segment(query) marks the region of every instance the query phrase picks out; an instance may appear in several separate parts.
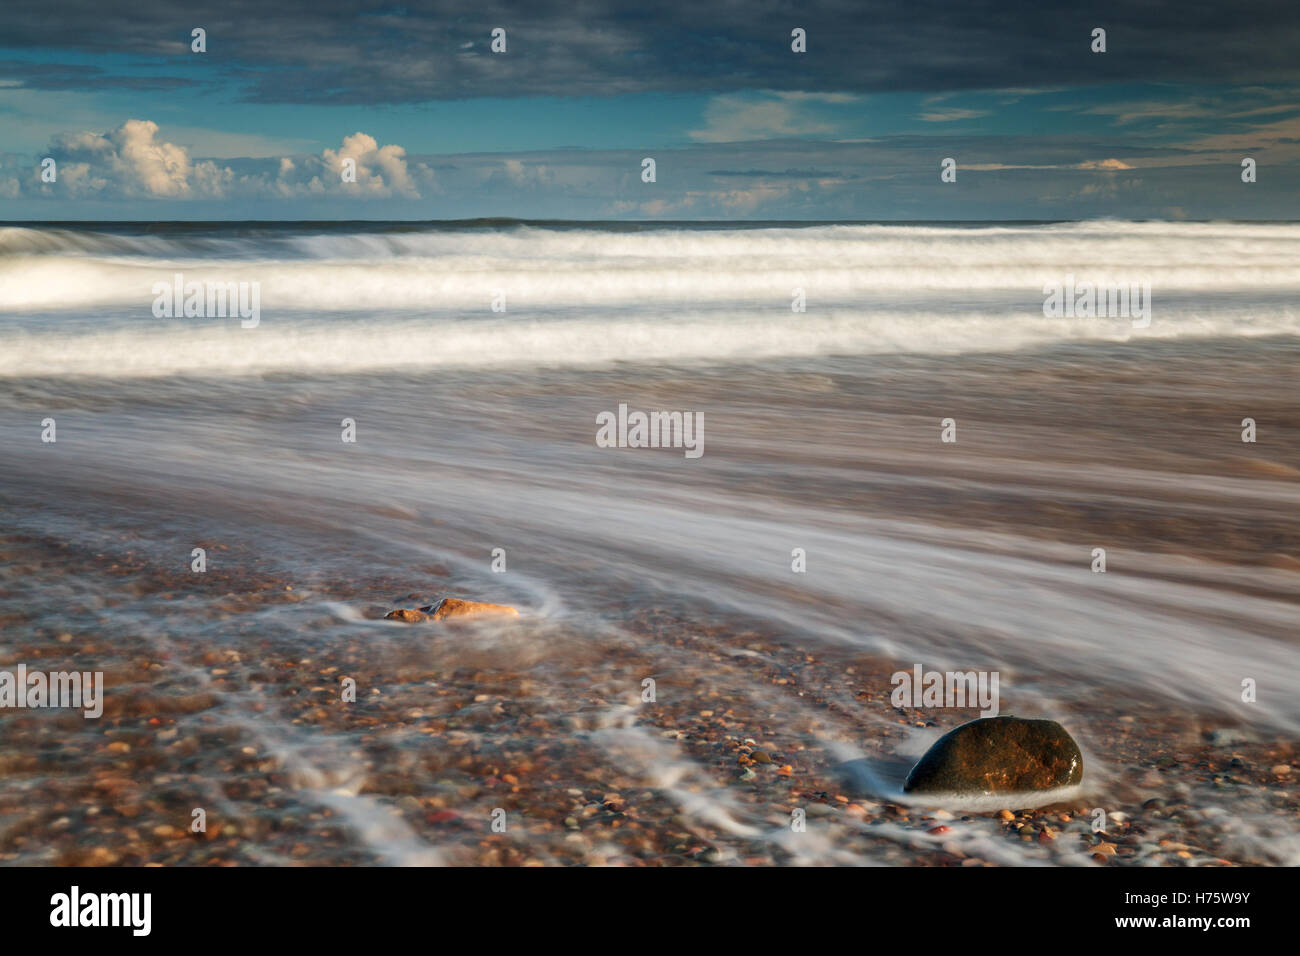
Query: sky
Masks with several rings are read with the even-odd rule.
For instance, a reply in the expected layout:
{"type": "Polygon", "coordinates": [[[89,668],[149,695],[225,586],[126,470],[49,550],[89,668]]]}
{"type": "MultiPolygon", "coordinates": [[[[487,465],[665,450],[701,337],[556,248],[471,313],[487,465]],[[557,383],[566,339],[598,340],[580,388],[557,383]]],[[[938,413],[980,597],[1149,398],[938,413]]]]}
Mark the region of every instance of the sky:
{"type": "Polygon", "coordinates": [[[883,2],[868,0],[631,3],[583,0],[374,3],[357,0],[234,0],[189,4],[168,0],[6,0],[0,23],[0,220],[447,219],[485,217],[646,220],[1300,219],[1300,5],[1294,0],[1222,2],[883,2]],[[1245,159],[1254,160],[1254,182],[1242,182],[1245,159]],[[494,30],[504,31],[504,51],[492,50],[494,30]],[[944,159],[955,161],[955,177],[942,177],[944,159]],[[643,174],[645,159],[654,159],[654,182],[643,174]]]}

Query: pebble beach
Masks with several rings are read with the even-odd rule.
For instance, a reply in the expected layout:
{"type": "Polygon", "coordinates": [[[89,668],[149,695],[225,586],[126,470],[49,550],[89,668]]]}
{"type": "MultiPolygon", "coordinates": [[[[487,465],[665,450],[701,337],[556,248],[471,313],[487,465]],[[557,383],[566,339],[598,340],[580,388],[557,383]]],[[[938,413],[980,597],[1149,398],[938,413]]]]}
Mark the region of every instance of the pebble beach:
{"type": "MultiPolygon", "coordinates": [[[[1004,366],[890,371],[889,407],[910,387],[918,400],[937,378],[968,396],[972,437],[1001,408],[1015,409],[1017,441],[1001,421],[996,442],[943,464],[914,467],[927,426],[890,417],[883,397],[869,398],[857,367],[747,370],[667,392],[660,377],[618,372],[620,386],[682,404],[730,404],[731,423],[760,416],[752,436],[717,415],[717,460],[746,456],[773,426],[825,450],[824,435],[775,420],[766,396],[779,387],[804,389],[823,417],[843,402],[884,436],[848,463],[852,479],[832,487],[796,454],[788,472],[751,465],[715,477],[730,501],[761,498],[764,523],[786,493],[795,508],[823,505],[827,524],[803,533],[747,529],[743,514],[675,508],[667,484],[655,510],[703,527],[717,553],[670,570],[651,527],[603,529],[520,498],[505,525],[539,529],[534,536],[480,527],[471,494],[453,506],[417,504],[426,476],[340,507],[323,484],[273,489],[222,471],[223,448],[185,464],[187,479],[143,484],[125,459],[110,493],[93,455],[39,479],[28,455],[4,463],[6,533],[0,543],[0,668],[103,670],[106,708],[98,721],[56,710],[7,711],[0,754],[0,860],[39,865],[923,865],[1238,866],[1297,862],[1294,703],[1276,707],[1279,672],[1298,654],[1286,621],[1300,597],[1289,555],[1298,533],[1290,455],[1250,461],[1225,442],[1220,483],[1243,508],[1216,521],[1166,483],[1147,505],[1118,506],[1105,485],[1130,480],[1079,465],[1108,441],[1126,445],[1125,468],[1168,477],[1180,473],[1173,426],[1133,435],[1127,411],[1151,381],[1122,367],[1080,382],[1071,352],[1013,373],[1004,366]],[[999,667],[1002,712],[1060,720],[1084,750],[1083,786],[1022,805],[904,795],[901,781],[927,746],[977,710],[892,706],[890,675],[917,663],[999,667]],[[1090,394],[1092,415],[1060,453],[1061,476],[1085,474],[1091,502],[1055,493],[1052,473],[1026,474],[1024,439],[1090,394]],[[889,594],[926,571],[936,521],[967,542],[935,579],[924,615],[900,616],[889,594]],[[1012,617],[968,621],[967,585],[997,608],[996,576],[1022,574],[1012,560],[1028,553],[1051,574],[1015,578],[1014,588],[1052,588],[1044,604],[1007,602],[1012,617]],[[517,606],[519,619],[400,622],[384,617],[449,596],[517,606]],[[1122,618],[1156,642],[1151,648],[1066,634],[1075,602],[1122,618]],[[889,551],[888,570],[852,571],[862,552],[836,538],[837,511],[848,506],[884,521],[860,547],[889,551]],[[1088,549],[1099,539],[1112,546],[1106,583],[1135,574],[1149,597],[1095,590],[1088,549]],[[1239,635],[1243,619],[1255,636],[1246,661],[1217,657],[1219,633],[1239,635]],[[1234,704],[1239,670],[1260,667],[1260,709],[1234,704]],[[1217,700],[1178,682],[1178,661],[1191,653],[1217,700]],[[837,562],[848,563],[854,584],[807,588],[837,562]],[[789,573],[788,552],[800,540],[811,542],[806,578],[789,573]],[[204,476],[235,490],[206,512],[204,476]],[[219,511],[226,529],[199,533],[194,515],[219,511]],[[489,544],[507,547],[509,571],[489,571],[489,544]],[[206,549],[209,570],[197,575],[187,566],[192,543],[206,549]],[[750,566],[741,551],[770,537],[772,553],[750,566]],[[1231,624],[1204,610],[1205,600],[1236,609],[1231,624]],[[1017,388],[1054,398],[1019,404],[1017,388]]],[[[1190,378],[1243,361],[1237,386],[1263,418],[1290,415],[1268,375],[1287,375],[1287,355],[1262,370],[1235,345],[1214,359],[1164,357],[1190,378]]],[[[1181,428],[1220,428],[1217,406],[1178,402],[1181,428]]],[[[387,393],[391,402],[438,386],[420,378],[387,393]]],[[[568,400],[579,406],[601,385],[584,377],[568,400]]],[[[389,464],[349,465],[354,475],[391,475],[389,464]]],[[[493,391],[502,383],[481,380],[442,387],[493,391]]],[[[290,455],[310,475],[313,453],[305,448],[290,455]]],[[[410,455],[411,437],[382,447],[410,455]]]]}

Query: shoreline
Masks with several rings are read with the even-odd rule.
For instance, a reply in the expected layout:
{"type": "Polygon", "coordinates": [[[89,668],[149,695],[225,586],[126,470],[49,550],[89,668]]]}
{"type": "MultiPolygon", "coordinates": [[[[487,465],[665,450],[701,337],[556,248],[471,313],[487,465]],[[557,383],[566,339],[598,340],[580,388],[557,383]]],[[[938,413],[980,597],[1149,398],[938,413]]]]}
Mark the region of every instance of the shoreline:
{"type": "MultiPolygon", "coordinates": [[[[625,623],[630,640],[604,644],[596,659],[569,659],[588,643],[567,641],[562,622],[454,629],[374,621],[383,603],[352,595],[366,621],[354,635],[293,660],[293,645],[255,641],[252,647],[111,648],[83,634],[25,646],[25,661],[52,669],[69,651],[103,666],[108,678],[106,713],[91,731],[79,716],[51,713],[7,714],[0,815],[23,824],[5,828],[0,859],[11,863],[217,865],[293,864],[636,865],[863,863],[870,865],[1021,865],[1032,860],[1068,865],[1254,865],[1288,862],[1225,848],[1196,791],[1210,785],[1266,805],[1282,827],[1300,811],[1291,776],[1270,769],[1296,759],[1292,742],[1147,704],[1057,713],[1085,748],[1085,782],[1076,797],[1030,810],[1012,805],[979,811],[864,789],[862,770],[900,782],[922,744],[978,713],[891,707],[887,675],[901,665],[848,648],[800,649],[797,636],[689,620],[657,607],[625,623]],[[363,691],[351,707],[333,699],[341,673],[358,674],[363,691]],[[722,654],[740,667],[720,689],[704,663],[722,654]],[[658,666],[660,692],[655,704],[637,704],[639,680],[658,666]],[[191,807],[213,804],[204,837],[185,830],[191,807]],[[74,744],[55,761],[35,756],[69,733],[74,744]],[[1105,806],[1111,822],[1102,837],[1090,829],[1094,807],[1105,806]],[[573,680],[572,694],[537,693],[540,683],[573,680]],[[491,814],[498,806],[507,813],[507,833],[490,833],[491,814]],[[793,809],[807,813],[806,833],[788,831],[793,809]],[[353,747],[354,759],[327,758],[341,747],[353,747]],[[23,795],[34,787],[46,795],[38,806],[23,795]],[[664,667],[669,652],[691,666],[664,667]],[[367,673],[381,685],[364,694],[367,673]],[[1227,744],[1204,739],[1214,729],[1227,744]]],[[[277,578],[231,576],[222,582],[233,620],[255,610],[312,606],[318,599],[277,578]]],[[[112,574],[184,593],[186,577],[121,559],[112,574]]],[[[51,552],[11,539],[4,542],[5,560],[51,560],[51,552]]],[[[1003,711],[1020,713],[1015,695],[1005,695],[1003,711]]]]}
{"type": "Polygon", "coordinates": [[[0,862],[40,864],[907,865],[1294,865],[1300,860],[1293,697],[1278,679],[1296,664],[1299,435],[1292,380],[1300,343],[1273,340],[1062,348],[1037,353],[774,362],[745,367],[503,371],[369,378],[269,377],[247,382],[0,383],[13,396],[12,453],[0,462],[0,666],[104,671],[107,710],[98,722],[55,711],[0,712],[0,862]],[[1060,720],[1084,749],[1084,789],[1059,806],[921,806],[895,790],[928,743],[978,711],[892,708],[890,674],[916,668],[1001,672],[1001,712],[1060,720]],[[703,410],[710,438],[703,458],[595,446],[596,413],[619,400],[638,408],[703,410]],[[519,607],[518,624],[449,631],[382,621],[387,612],[452,596],[519,607]],[[30,426],[48,410],[61,419],[58,446],[40,446],[30,426]],[[1243,408],[1261,423],[1258,445],[1239,441],[1243,408]],[[338,442],[343,413],[360,421],[358,447],[338,442]],[[1259,705],[1238,702],[1242,674],[1259,680],[1259,705]],[[939,421],[957,418],[959,442],[940,444],[939,421]],[[1090,549],[1106,547],[1107,573],[1089,572],[1090,549]],[[790,573],[794,546],[808,550],[807,574],[790,573]],[[207,573],[189,571],[191,548],[207,549],[207,573]],[[494,547],[509,551],[509,573],[491,572],[494,547]],[[356,703],[340,701],[341,676],[357,680],[356,703]],[[208,814],[203,838],[188,833],[194,808],[208,814]],[[1099,807],[1110,821],[1101,839],[1090,824],[1099,807]],[[643,679],[656,680],[656,702],[641,702],[643,679]],[[495,809],[505,810],[506,833],[491,832],[495,809]],[[805,831],[790,830],[793,810],[805,810],[805,831]]]}

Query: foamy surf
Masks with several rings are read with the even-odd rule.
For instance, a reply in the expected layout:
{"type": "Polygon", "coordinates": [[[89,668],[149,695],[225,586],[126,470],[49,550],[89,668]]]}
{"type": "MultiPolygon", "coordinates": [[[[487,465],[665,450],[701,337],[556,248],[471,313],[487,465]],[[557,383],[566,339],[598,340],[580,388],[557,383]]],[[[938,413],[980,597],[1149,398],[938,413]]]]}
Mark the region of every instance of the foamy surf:
{"type": "Polygon", "coordinates": [[[376,226],[359,229],[296,227],[159,228],[146,232],[10,227],[0,230],[0,376],[238,374],[528,366],[596,366],[617,363],[736,363],[783,357],[1007,351],[1069,342],[1286,335],[1300,332],[1300,227],[1290,225],[1090,223],[1013,226],[812,225],[798,228],[647,228],[523,225],[376,226]],[[1110,315],[1045,316],[1044,288],[1068,280],[1110,287],[1146,282],[1152,291],[1149,326],[1110,315]],[[156,289],[172,285],[208,288],[243,283],[261,293],[256,329],[220,315],[155,317],[156,289]]]}

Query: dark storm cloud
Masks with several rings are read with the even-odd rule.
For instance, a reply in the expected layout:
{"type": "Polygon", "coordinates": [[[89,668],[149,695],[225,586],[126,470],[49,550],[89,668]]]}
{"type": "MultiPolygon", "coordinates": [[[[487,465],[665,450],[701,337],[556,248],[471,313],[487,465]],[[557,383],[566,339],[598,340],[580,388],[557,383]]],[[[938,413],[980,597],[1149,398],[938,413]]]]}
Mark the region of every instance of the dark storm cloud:
{"type": "Polygon", "coordinates": [[[111,88],[139,91],[165,91],[198,85],[196,80],[187,77],[119,75],[109,74],[97,66],[23,62],[11,60],[0,62],[0,80],[15,81],[25,88],[44,90],[78,90],[111,88]]]}
{"type": "MultiPolygon", "coordinates": [[[[176,7],[173,0],[137,0],[112,13],[99,0],[7,0],[2,44],[11,49],[42,50],[48,62],[63,52],[188,59],[190,29],[201,25],[209,36],[203,66],[222,71],[245,99],[262,102],[397,103],[482,96],[593,95],[650,91],[720,92],[756,88],[863,92],[1020,88],[1113,82],[1291,83],[1300,78],[1300,14],[1295,0],[1260,0],[1245,6],[1216,2],[1148,2],[1012,3],[996,0],[939,3],[834,0],[806,5],[764,0],[633,5],[626,0],[538,0],[527,5],[491,0],[473,3],[419,2],[395,5],[342,0],[227,0],[176,7]],[[509,53],[500,57],[487,52],[490,30],[499,26],[508,30],[509,53]],[[1092,27],[1108,30],[1108,53],[1099,56],[1088,51],[1092,27]],[[790,29],[807,29],[808,54],[790,53],[790,29]]],[[[42,74],[30,70],[9,76],[36,87],[42,74]]],[[[79,76],[88,90],[105,84],[89,71],[79,76]]],[[[76,83],[79,74],[65,68],[58,81],[76,83]]]]}

